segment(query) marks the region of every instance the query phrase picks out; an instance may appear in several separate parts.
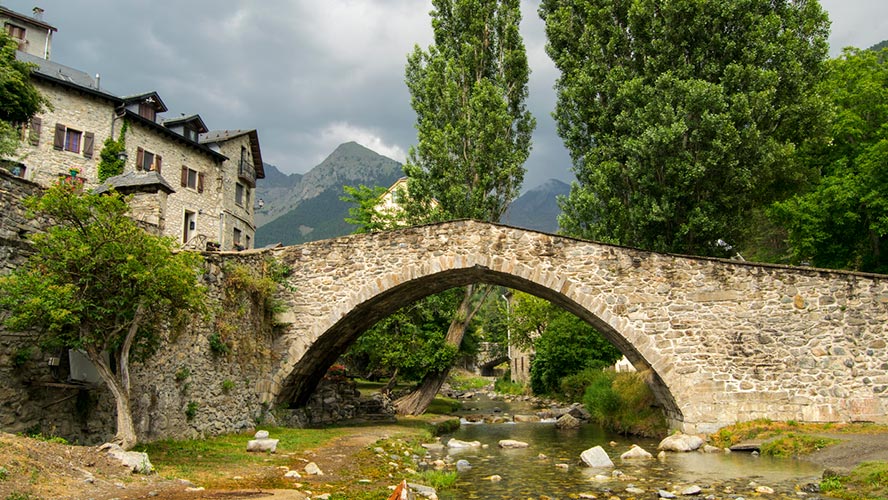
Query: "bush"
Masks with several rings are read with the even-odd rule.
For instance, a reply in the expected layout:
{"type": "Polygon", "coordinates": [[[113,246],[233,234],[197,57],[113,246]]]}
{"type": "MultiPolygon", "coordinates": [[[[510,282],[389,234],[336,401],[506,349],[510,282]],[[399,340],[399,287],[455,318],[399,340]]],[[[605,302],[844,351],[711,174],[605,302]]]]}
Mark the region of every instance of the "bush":
{"type": "Polygon", "coordinates": [[[586,375],[590,383],[585,392],[583,400],[587,409],[592,416],[593,421],[606,428],[620,433],[652,437],[659,437],[665,434],[667,427],[663,413],[656,405],[656,398],[646,382],[647,372],[640,373],[632,372],[616,373],[612,371],[601,371],[589,370],[586,375]]]}

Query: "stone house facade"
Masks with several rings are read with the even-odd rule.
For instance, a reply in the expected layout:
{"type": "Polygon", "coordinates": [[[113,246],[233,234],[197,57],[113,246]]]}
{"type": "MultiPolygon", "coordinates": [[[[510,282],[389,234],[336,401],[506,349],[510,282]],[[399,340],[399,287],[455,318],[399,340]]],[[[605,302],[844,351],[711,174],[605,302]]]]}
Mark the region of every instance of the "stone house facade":
{"type": "Polygon", "coordinates": [[[33,16],[27,16],[0,6],[0,19],[7,34],[12,38],[17,41],[19,50],[43,59],[50,59],[52,35],[57,29],[43,21],[43,9],[36,6],[33,10],[33,16]]]}
{"type": "Polygon", "coordinates": [[[189,248],[220,250],[238,250],[252,248],[255,237],[253,202],[256,180],[264,177],[257,130],[220,131],[211,133],[197,114],[166,119],[159,116],[169,110],[155,91],[122,97],[103,91],[97,79],[84,72],[23,52],[17,52],[18,59],[35,64],[31,81],[52,104],[22,128],[21,145],[14,158],[7,158],[3,163],[11,173],[45,187],[66,176],[75,176],[89,189],[106,190],[110,187],[133,197],[130,204],[134,218],[157,228],[158,233],[172,238],[189,248]],[[117,139],[125,122],[128,126],[125,135],[124,172],[100,185],[98,169],[100,153],[107,138],[117,139]]]}

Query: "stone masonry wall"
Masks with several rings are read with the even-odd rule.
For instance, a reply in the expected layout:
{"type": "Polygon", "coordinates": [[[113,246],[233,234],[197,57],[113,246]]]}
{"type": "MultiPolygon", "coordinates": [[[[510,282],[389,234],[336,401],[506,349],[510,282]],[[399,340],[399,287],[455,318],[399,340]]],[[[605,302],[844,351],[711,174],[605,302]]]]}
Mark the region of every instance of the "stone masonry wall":
{"type": "Polygon", "coordinates": [[[289,308],[279,319],[289,324],[279,342],[285,361],[263,389],[266,402],[304,401],[325,367],[365,329],[383,316],[430,293],[472,282],[495,283],[528,292],[555,302],[595,325],[639,368],[653,370],[656,392],[674,426],[689,431],[709,432],[730,423],[758,418],[807,421],[888,421],[888,276],[766,265],[653,253],[470,221],[459,221],[370,235],[355,235],[275,250],[276,256],[294,270],[286,298],[289,308]]]}
{"type": "MultiPolygon", "coordinates": [[[[221,163],[206,153],[185,145],[138,124],[130,124],[126,138],[127,148],[133,151],[138,147],[162,157],[161,175],[176,192],[166,198],[164,234],[180,242],[183,240],[185,210],[195,213],[196,228],[193,234],[202,234],[210,241],[219,241],[220,221],[219,207],[222,193],[221,163]],[[195,189],[181,187],[181,170],[183,166],[204,174],[204,191],[200,193],[195,189]]],[[[136,154],[130,153],[125,169],[127,173],[135,170],[136,154]]]]}
{"type": "MultiPolygon", "coordinates": [[[[52,108],[45,110],[37,115],[41,120],[41,128],[37,145],[32,145],[28,138],[34,131],[28,131],[16,158],[27,166],[25,178],[41,185],[48,186],[57,180],[60,175],[68,175],[70,168],[79,168],[88,185],[94,185],[97,181],[97,166],[101,149],[111,130],[114,113],[114,105],[109,101],[59,87],[40,79],[31,80],[40,92],[50,101],[52,108]],[[83,155],[83,136],[79,152],[59,151],[53,148],[56,123],[83,132],[92,132],[95,136],[92,158],[83,155]]],[[[118,123],[115,133],[120,130],[118,123]]]]}

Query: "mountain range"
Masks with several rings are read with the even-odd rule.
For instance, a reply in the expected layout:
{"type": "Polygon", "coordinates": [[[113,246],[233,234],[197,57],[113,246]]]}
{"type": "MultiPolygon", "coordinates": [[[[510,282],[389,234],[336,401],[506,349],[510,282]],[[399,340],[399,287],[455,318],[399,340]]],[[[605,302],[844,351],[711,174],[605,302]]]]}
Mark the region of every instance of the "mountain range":
{"type": "MultiPolygon", "coordinates": [[[[345,222],[351,204],[341,201],[344,185],[356,186],[360,185],[389,187],[403,175],[402,165],[396,161],[378,154],[354,141],[339,146],[322,162],[305,174],[283,174],[275,165],[264,164],[265,178],[258,183],[256,190],[256,200],[262,200],[261,207],[255,210],[255,220],[257,225],[256,246],[262,246],[278,243],[291,245],[350,234],[356,227],[345,222]]],[[[558,230],[557,217],[560,211],[555,197],[569,193],[569,185],[551,178],[545,183],[530,190],[514,201],[502,218],[503,224],[553,233],[558,230]]]]}

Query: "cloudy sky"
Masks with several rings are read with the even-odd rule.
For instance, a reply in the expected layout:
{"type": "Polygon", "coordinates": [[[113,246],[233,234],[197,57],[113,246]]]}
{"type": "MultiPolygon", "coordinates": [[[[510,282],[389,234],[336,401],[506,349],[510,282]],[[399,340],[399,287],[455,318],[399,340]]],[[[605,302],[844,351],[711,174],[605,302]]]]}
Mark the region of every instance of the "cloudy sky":
{"type": "MultiPolygon", "coordinates": [[[[44,20],[59,29],[53,39],[52,60],[87,72],[100,74],[103,88],[122,96],[155,89],[170,109],[166,117],[198,112],[210,129],[258,129],[264,159],[287,173],[304,173],[324,159],[338,144],[352,140],[401,162],[415,140],[414,117],[403,78],[406,56],[416,43],[425,49],[431,41],[430,0],[261,0],[0,0],[0,5],[27,14],[36,5],[45,9],[44,20]]],[[[524,19],[521,26],[532,71],[528,106],[538,121],[524,188],[532,188],[550,178],[571,180],[570,160],[557,135],[550,114],[556,101],[552,87],[558,73],[544,51],[544,27],[535,12],[539,2],[522,1],[524,19]]],[[[868,47],[888,37],[888,0],[820,0],[832,18],[831,55],[845,46],[868,47]]]]}

